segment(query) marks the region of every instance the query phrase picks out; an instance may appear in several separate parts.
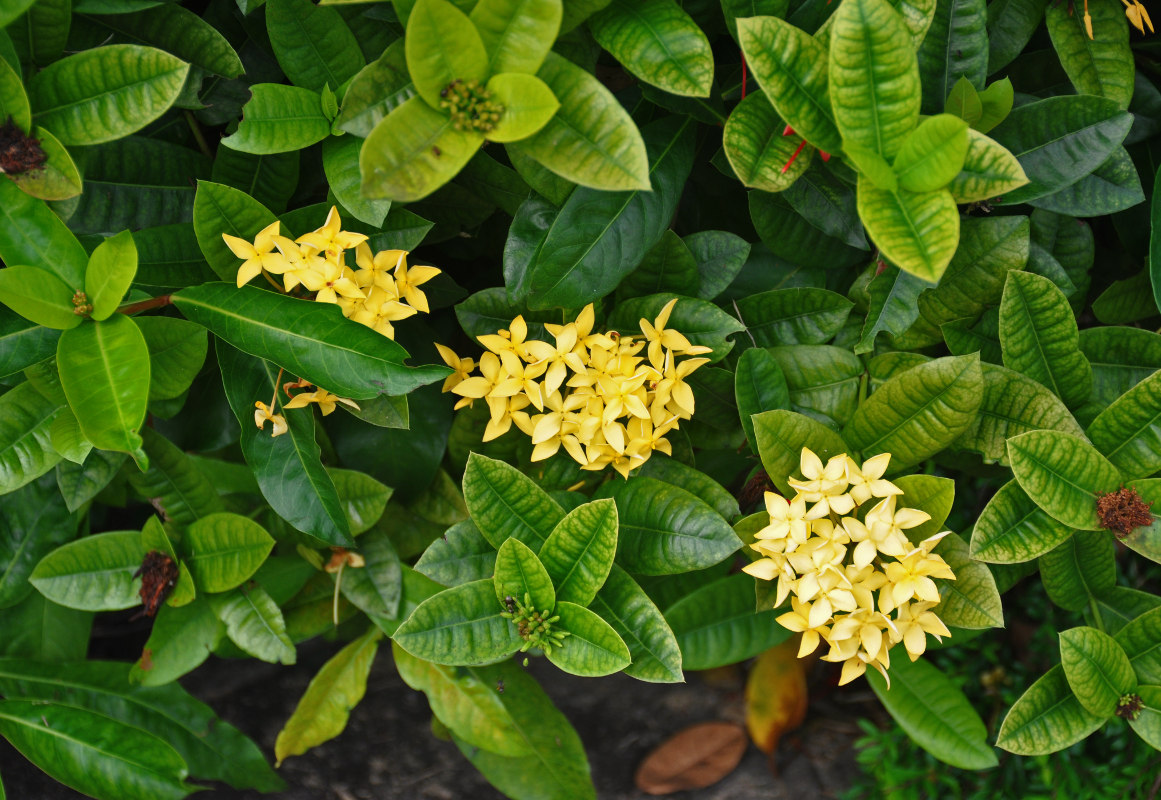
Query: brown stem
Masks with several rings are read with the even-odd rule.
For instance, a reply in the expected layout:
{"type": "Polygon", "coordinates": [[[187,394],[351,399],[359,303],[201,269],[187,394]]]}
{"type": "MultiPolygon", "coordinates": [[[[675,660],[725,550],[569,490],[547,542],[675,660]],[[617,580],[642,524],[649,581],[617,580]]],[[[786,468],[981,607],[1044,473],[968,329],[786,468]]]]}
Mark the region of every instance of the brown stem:
{"type": "Polygon", "coordinates": [[[124,314],[133,314],[138,312],[161,307],[172,304],[171,295],[166,294],[160,296],[137,302],[124,305],[118,308],[117,311],[124,314]]]}

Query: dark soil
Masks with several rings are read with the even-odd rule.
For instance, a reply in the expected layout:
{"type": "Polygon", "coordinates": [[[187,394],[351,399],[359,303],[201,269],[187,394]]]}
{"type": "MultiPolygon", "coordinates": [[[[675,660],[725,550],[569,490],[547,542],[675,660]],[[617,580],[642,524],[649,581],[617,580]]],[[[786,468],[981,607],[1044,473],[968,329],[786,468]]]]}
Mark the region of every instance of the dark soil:
{"type": "MultiPolygon", "coordinates": [[[[341,736],[300,757],[288,759],[279,771],[290,787],[276,797],[293,800],[499,800],[503,797],[482,778],[451,743],[439,740],[431,732],[431,715],[424,696],[403,684],[391,663],[389,647],[382,647],[364,697],[341,736]]],[[[600,679],[582,679],[565,675],[541,659],[534,659],[530,669],[578,731],[586,747],[600,800],[639,800],[649,796],[635,788],[633,776],[640,761],[656,746],[690,724],[712,720],[743,721],[743,670],[725,669],[705,677],[690,675],[686,684],[664,685],[644,683],[621,675],[600,679]]],[[[853,720],[873,713],[873,697],[862,681],[841,692],[830,692],[825,685],[829,675],[815,675],[807,723],[784,737],[772,760],[750,745],[738,768],[708,788],[669,795],[680,800],[811,800],[834,797],[849,784],[856,768],[852,743],[860,733],[853,720]]],[[[297,666],[283,667],[250,661],[212,660],[182,682],[186,688],[251,737],[272,757],[274,740],[317,669],[339,648],[335,643],[315,642],[300,646],[297,666]]],[[[71,800],[82,796],[48,779],[0,738],[0,770],[9,800],[71,800]]],[[[209,800],[256,800],[275,796],[217,786],[195,796],[209,800]]]]}

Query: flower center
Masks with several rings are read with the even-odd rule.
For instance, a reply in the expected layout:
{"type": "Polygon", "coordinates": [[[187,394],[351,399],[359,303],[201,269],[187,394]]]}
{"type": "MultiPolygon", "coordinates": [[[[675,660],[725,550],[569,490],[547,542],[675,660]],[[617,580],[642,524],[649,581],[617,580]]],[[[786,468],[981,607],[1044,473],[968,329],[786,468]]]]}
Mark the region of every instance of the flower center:
{"type": "Polygon", "coordinates": [[[462,132],[473,131],[479,133],[487,133],[494,129],[504,110],[503,105],[493,101],[489,92],[475,80],[463,80],[455,79],[440,91],[440,107],[449,111],[453,127],[462,132]]]}
{"type": "Polygon", "coordinates": [[[529,593],[525,593],[523,602],[511,596],[506,597],[504,603],[506,610],[500,614],[516,625],[519,636],[524,640],[524,645],[520,648],[520,652],[526,652],[531,649],[547,650],[554,646],[561,646],[564,638],[569,634],[565,631],[553,630],[553,624],[559,620],[559,616],[550,616],[551,610],[540,611],[535,609],[529,593]]]}

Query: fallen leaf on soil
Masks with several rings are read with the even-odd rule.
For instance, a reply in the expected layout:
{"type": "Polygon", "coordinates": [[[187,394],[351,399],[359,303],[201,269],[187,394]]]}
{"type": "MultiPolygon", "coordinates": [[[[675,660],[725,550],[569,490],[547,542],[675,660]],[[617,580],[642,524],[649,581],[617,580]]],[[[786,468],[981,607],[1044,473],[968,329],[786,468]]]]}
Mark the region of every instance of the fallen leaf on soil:
{"type": "Polygon", "coordinates": [[[808,701],[805,672],[802,659],[797,658],[798,637],[793,637],[784,643],[766,651],[758,657],[747,680],[745,696],[746,706],[746,724],[752,740],[759,749],[768,754],[774,751],[782,734],[799,726],[805,717],[808,701]]]}
{"type": "Polygon", "coordinates": [[[719,781],[735,769],[744,754],[747,744],[745,731],[740,725],[724,722],[708,722],[691,726],[681,731],[657,747],[639,766],[635,778],[636,786],[646,794],[661,795],[683,790],[703,788],[719,781]]]}

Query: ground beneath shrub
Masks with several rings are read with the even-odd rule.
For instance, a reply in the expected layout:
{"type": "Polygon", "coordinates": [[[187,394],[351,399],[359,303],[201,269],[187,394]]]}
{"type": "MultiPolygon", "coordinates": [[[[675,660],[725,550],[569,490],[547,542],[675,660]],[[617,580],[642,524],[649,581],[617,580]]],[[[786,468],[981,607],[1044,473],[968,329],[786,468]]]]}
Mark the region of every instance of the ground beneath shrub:
{"type": "MultiPolygon", "coordinates": [[[[502,798],[461,755],[453,744],[433,737],[426,698],[403,683],[391,663],[389,647],[382,647],[363,700],[353,713],[348,727],[340,737],[282,765],[280,772],[290,787],[276,796],[288,800],[488,800],[502,798]]],[[[637,765],[656,746],[688,725],[711,720],[743,721],[743,671],[716,672],[707,678],[692,674],[684,685],[646,684],[621,675],[598,679],[581,679],[563,674],[541,659],[534,659],[530,668],[557,705],[575,725],[586,747],[600,800],[638,800],[649,797],[635,788],[633,778],[637,765]]],[[[736,770],[712,787],[668,795],[681,800],[802,800],[833,797],[849,784],[856,768],[852,743],[859,734],[855,719],[872,714],[877,704],[864,682],[837,693],[825,687],[827,676],[814,675],[807,723],[784,737],[775,754],[773,772],[766,756],[751,745],[736,770]]],[[[274,740],[317,669],[339,648],[335,644],[316,642],[299,646],[299,664],[285,668],[262,663],[211,659],[182,684],[255,740],[272,759],[274,740]]],[[[10,800],[71,800],[82,796],[45,777],[0,738],[0,772],[10,800]]],[[[208,800],[256,800],[273,796],[217,786],[194,796],[208,800]]]]}

